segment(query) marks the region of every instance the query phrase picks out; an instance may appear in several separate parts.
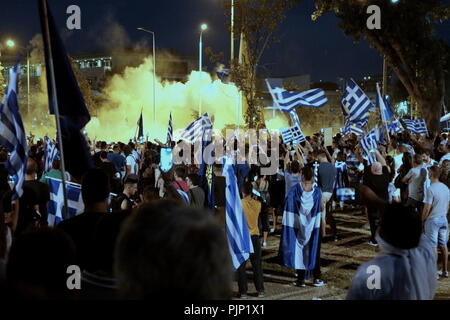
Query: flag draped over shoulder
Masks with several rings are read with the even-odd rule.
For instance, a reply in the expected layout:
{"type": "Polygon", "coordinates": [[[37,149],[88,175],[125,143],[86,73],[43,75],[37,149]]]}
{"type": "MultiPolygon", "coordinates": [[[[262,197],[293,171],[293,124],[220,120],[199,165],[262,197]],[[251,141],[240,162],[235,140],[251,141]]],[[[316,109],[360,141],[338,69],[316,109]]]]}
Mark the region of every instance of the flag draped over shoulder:
{"type": "Polygon", "coordinates": [[[86,140],[81,132],[91,118],[76,79],[62,41],[59,35],[52,15],[50,11],[46,0],[38,0],[42,32],[44,41],[45,61],[47,68],[47,83],[49,102],[49,110],[51,115],[56,113],[54,102],[54,94],[56,94],[58,107],[60,118],[61,130],[60,134],[62,139],[62,148],[64,156],[65,168],[71,175],[77,179],[81,178],[85,171],[93,166],[86,140]],[[51,75],[51,69],[48,67],[53,63],[54,84],[51,75]],[[48,22],[49,34],[46,33],[48,22]]]}
{"type": "Polygon", "coordinates": [[[254,252],[247,223],[242,206],[236,179],[231,159],[226,158],[223,170],[223,174],[226,179],[226,226],[228,243],[233,265],[233,269],[237,270],[242,263],[249,259],[250,253],[254,252]]]}
{"type": "Polygon", "coordinates": [[[16,64],[10,71],[9,85],[6,93],[0,106],[0,144],[10,153],[5,164],[5,168],[14,180],[14,187],[12,196],[12,200],[17,200],[23,195],[23,186],[28,159],[27,140],[21,117],[19,112],[17,88],[18,78],[20,70],[20,65],[16,64]]]}
{"type": "Polygon", "coordinates": [[[47,136],[45,136],[45,144],[46,142],[45,154],[44,173],[45,173],[49,172],[52,168],[53,162],[54,160],[58,160],[60,159],[59,154],[59,152],[56,146],[51,139],[47,136]]]}
{"type": "Polygon", "coordinates": [[[280,245],[280,253],[282,265],[298,270],[306,270],[308,279],[311,272],[315,267],[317,252],[319,243],[321,216],[321,202],[322,192],[317,186],[310,192],[306,192],[302,190],[301,184],[296,184],[287,195],[285,203],[282,224],[283,226],[280,245]]]}
{"type": "Polygon", "coordinates": [[[328,103],[328,100],[323,89],[313,89],[301,92],[291,91],[286,90],[278,87],[272,88],[267,79],[266,83],[274,101],[281,111],[285,112],[289,112],[293,111],[296,107],[300,106],[315,107],[321,107],[328,103]]]}

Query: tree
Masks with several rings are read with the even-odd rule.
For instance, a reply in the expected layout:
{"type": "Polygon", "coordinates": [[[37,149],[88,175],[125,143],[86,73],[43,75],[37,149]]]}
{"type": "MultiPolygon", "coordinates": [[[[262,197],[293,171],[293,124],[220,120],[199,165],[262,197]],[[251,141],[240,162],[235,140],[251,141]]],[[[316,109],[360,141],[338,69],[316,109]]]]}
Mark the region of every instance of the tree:
{"type": "Polygon", "coordinates": [[[401,0],[395,4],[388,0],[315,0],[317,10],[312,16],[313,21],[326,12],[334,12],[340,20],[339,27],[356,41],[365,40],[385,57],[388,65],[392,68],[412,99],[416,102],[427,122],[429,130],[435,133],[439,131],[439,119],[444,101],[445,93],[445,74],[448,70],[449,45],[443,40],[437,37],[434,28],[450,16],[450,8],[443,5],[441,0],[401,0]],[[381,29],[368,29],[367,20],[370,16],[366,11],[369,5],[378,5],[381,9],[381,29]]]}
{"type": "MultiPolygon", "coordinates": [[[[240,0],[235,2],[234,35],[241,35],[241,44],[242,54],[239,60],[234,59],[231,64],[230,71],[231,80],[240,88],[247,105],[247,109],[245,113],[245,120],[249,128],[258,128],[263,126],[263,120],[261,111],[258,108],[259,101],[257,89],[257,78],[258,66],[264,52],[271,44],[279,41],[275,34],[278,29],[280,23],[284,20],[286,11],[292,7],[295,3],[299,3],[301,0],[240,0]]],[[[227,21],[231,20],[231,1],[227,0],[223,0],[223,7],[228,18],[227,21]]],[[[231,32],[231,24],[228,22],[228,27],[231,32]]],[[[211,56],[214,56],[211,50],[209,50],[211,56]]]]}
{"type": "Polygon", "coordinates": [[[92,92],[91,87],[88,81],[79,69],[78,65],[76,64],[72,58],[68,58],[70,59],[72,68],[79,87],[85,102],[87,106],[90,113],[96,115],[96,107],[95,98],[92,92]]]}

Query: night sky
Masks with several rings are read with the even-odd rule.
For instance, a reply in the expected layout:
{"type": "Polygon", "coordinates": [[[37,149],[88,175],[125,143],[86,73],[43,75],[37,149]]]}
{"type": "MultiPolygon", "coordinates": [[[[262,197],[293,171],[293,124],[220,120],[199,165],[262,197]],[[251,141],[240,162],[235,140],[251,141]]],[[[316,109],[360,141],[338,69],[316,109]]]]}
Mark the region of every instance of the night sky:
{"type": "MultiPolygon", "coordinates": [[[[230,36],[225,27],[226,18],[220,5],[220,0],[126,0],[49,0],[49,4],[58,26],[62,32],[69,54],[103,52],[108,51],[115,46],[135,46],[140,42],[150,48],[151,36],[135,29],[141,26],[156,33],[157,48],[172,48],[183,55],[198,55],[198,45],[199,27],[201,23],[207,23],[209,28],[204,35],[204,47],[210,46],[216,51],[224,51],[225,61],[229,59],[230,36]],[[73,4],[80,6],[82,15],[82,30],[69,31],[65,28],[67,16],[66,8],[73,4]]],[[[264,55],[261,63],[263,72],[276,76],[310,73],[313,81],[326,80],[336,81],[337,77],[352,77],[357,79],[370,74],[380,74],[382,70],[382,59],[379,53],[372,49],[364,42],[356,44],[337,27],[338,19],[332,14],[327,14],[314,22],[309,18],[314,9],[312,0],[303,0],[301,5],[289,11],[278,33],[282,43],[275,44],[264,55]]],[[[40,31],[37,0],[3,1],[0,23],[0,40],[12,38],[20,45],[24,45],[40,31]]],[[[450,41],[449,21],[439,29],[439,35],[450,41]]]]}

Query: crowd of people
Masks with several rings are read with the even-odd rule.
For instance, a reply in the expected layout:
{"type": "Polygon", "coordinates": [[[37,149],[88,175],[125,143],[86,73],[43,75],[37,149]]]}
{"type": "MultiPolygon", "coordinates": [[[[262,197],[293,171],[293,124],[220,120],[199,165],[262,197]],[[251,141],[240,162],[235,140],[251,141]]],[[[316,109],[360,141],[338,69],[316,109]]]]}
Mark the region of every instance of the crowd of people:
{"type": "MultiPolygon", "coordinates": [[[[78,182],[67,173],[65,178],[81,184],[84,212],[65,220],[53,227],[48,226],[49,179],[63,177],[60,160],[53,161],[51,170],[44,172],[45,142],[30,139],[28,160],[22,197],[12,201],[12,185],[4,166],[8,153],[0,151],[0,195],[1,199],[0,234],[0,289],[4,297],[32,299],[143,299],[165,297],[199,299],[231,299],[233,274],[226,235],[226,180],[222,173],[223,164],[218,161],[213,166],[213,205],[209,201],[204,178],[199,175],[200,164],[177,164],[165,173],[161,166],[161,148],[167,146],[158,141],[141,143],[130,141],[126,144],[100,141],[90,145],[94,168],[88,170],[78,182]],[[81,273],[81,290],[70,290],[67,285],[67,266],[79,266],[81,273]]],[[[359,146],[357,135],[334,135],[332,146],[324,146],[324,134],[316,133],[297,146],[280,145],[277,173],[269,176],[261,174],[262,165],[234,164],[242,206],[253,247],[250,257],[256,294],[261,298],[265,296],[261,251],[268,247],[268,235],[282,233],[286,220],[286,207],[291,198],[299,204],[299,214],[309,219],[315,210],[319,212],[319,234],[313,250],[313,267],[296,270],[295,286],[304,288],[309,277],[313,276],[312,286],[327,285],[322,277],[320,253],[322,241],[340,241],[340,232],[333,214],[339,210],[353,212],[360,210],[367,215],[370,233],[367,245],[379,246],[380,254],[357,271],[348,294],[348,299],[433,299],[437,279],[448,276],[448,229],[450,142],[444,133],[436,137],[413,135],[405,131],[388,139],[374,151],[377,160],[369,165],[367,156],[359,146]],[[366,285],[368,275],[365,268],[373,263],[384,267],[381,290],[370,290],[366,285]],[[350,197],[342,197],[343,189],[350,193],[350,197]],[[437,268],[437,261],[442,261],[442,270],[437,268]]],[[[239,298],[246,298],[248,293],[247,266],[245,261],[236,271],[239,298]]],[[[305,229],[303,242],[307,246],[311,236],[305,229]]]]}

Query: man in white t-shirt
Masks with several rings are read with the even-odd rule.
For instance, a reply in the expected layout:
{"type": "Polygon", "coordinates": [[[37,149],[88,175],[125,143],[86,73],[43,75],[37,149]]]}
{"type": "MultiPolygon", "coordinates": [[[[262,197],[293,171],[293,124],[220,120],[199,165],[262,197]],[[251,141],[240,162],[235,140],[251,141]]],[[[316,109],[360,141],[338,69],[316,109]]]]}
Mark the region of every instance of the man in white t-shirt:
{"type": "Polygon", "coordinates": [[[440,170],[439,166],[434,166],[429,169],[429,175],[431,184],[426,193],[425,201],[422,218],[424,222],[424,233],[432,241],[433,245],[436,249],[436,258],[437,256],[437,246],[441,249],[444,258],[443,260],[443,267],[442,276],[448,277],[447,259],[448,255],[447,243],[448,225],[447,215],[449,206],[450,194],[448,187],[444,183],[439,182],[440,170]]]}
{"type": "Polygon", "coordinates": [[[125,145],[124,150],[124,151],[126,158],[126,171],[125,178],[129,176],[131,174],[138,175],[138,163],[134,156],[130,147],[131,146],[125,145]]]}

